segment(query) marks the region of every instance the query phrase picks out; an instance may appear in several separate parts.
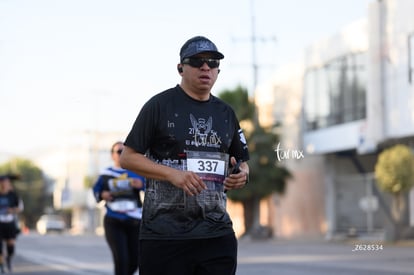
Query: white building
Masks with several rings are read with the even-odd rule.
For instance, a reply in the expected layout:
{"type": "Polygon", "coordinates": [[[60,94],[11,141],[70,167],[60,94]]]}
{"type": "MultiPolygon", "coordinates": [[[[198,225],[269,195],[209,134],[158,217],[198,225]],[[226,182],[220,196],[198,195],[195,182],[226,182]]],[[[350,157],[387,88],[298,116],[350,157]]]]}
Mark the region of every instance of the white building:
{"type": "MultiPolygon", "coordinates": [[[[393,229],[389,213],[389,196],[378,191],[373,178],[374,168],[379,152],[397,143],[404,143],[414,148],[414,20],[412,16],[414,1],[408,0],[371,1],[366,19],[352,23],[336,34],[305,49],[303,64],[282,67],[270,84],[261,86],[256,93],[256,100],[260,109],[260,120],[269,117],[282,121],[283,127],[281,144],[287,150],[300,149],[304,151],[304,159],[285,159],[285,164],[295,174],[285,196],[273,199],[276,203],[272,222],[278,237],[289,237],[320,234],[328,238],[353,233],[386,239],[393,229]],[[267,105],[259,100],[266,96],[267,105]]],[[[414,193],[410,194],[407,222],[414,227],[414,193]]]]}

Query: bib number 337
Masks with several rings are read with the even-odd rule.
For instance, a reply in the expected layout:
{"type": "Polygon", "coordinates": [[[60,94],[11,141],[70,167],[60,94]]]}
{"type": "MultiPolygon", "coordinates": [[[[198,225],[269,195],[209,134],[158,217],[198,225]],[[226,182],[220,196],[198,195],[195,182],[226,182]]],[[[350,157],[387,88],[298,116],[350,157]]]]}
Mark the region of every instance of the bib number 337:
{"type": "Polygon", "coordinates": [[[216,156],[211,158],[205,156],[195,155],[189,157],[187,153],[187,170],[192,171],[198,174],[202,179],[209,180],[224,180],[224,176],[226,173],[226,164],[227,162],[225,158],[223,159],[216,156]]]}
{"type": "Polygon", "coordinates": [[[225,165],[225,161],[220,160],[202,159],[187,159],[187,167],[189,171],[192,171],[198,173],[206,173],[211,174],[224,175],[225,169],[224,170],[225,165]]]}

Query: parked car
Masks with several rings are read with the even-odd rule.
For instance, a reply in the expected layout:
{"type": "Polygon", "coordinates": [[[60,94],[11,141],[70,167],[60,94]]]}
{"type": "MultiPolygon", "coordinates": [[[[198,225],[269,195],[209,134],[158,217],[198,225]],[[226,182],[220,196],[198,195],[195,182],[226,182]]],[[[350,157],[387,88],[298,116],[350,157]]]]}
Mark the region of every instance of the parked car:
{"type": "Polygon", "coordinates": [[[38,232],[38,233],[43,235],[48,233],[51,232],[55,232],[62,233],[66,228],[66,224],[62,216],[54,214],[45,214],[40,217],[36,224],[36,228],[38,232]]]}

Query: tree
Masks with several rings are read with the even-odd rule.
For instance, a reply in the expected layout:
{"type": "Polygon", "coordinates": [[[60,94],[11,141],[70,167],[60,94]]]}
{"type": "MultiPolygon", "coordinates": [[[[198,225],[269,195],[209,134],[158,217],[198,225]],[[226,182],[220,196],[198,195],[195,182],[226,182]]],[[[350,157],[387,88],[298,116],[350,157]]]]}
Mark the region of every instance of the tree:
{"type": "Polygon", "coordinates": [[[219,97],[232,106],[240,121],[240,125],[245,125],[244,129],[249,148],[250,158],[249,162],[250,172],[250,183],[240,190],[233,190],[228,192],[228,197],[232,200],[241,202],[243,206],[245,227],[246,231],[245,233],[254,237],[260,233],[261,228],[259,220],[260,214],[260,200],[267,197],[275,192],[283,194],[285,190],[287,180],[291,175],[287,169],[277,166],[276,157],[274,150],[279,141],[279,137],[275,132],[275,127],[264,128],[254,121],[258,121],[255,117],[255,106],[253,102],[249,101],[247,90],[239,86],[234,91],[226,90],[220,93],[219,97]]]}
{"type": "Polygon", "coordinates": [[[235,112],[237,117],[240,121],[247,120],[251,121],[254,115],[255,109],[254,104],[249,101],[248,94],[247,90],[241,86],[237,86],[234,90],[224,90],[219,94],[219,98],[232,106],[235,112]]]}
{"type": "Polygon", "coordinates": [[[89,190],[90,189],[92,188],[94,184],[97,179],[96,180],[96,176],[92,176],[86,175],[88,176],[85,176],[83,181],[84,187],[84,188],[89,190]]]}
{"type": "Polygon", "coordinates": [[[29,160],[20,158],[14,158],[0,166],[0,174],[11,173],[19,175],[19,179],[13,182],[13,186],[23,201],[24,205],[24,209],[21,216],[26,226],[33,227],[45,208],[46,205],[52,205],[52,198],[47,195],[47,180],[44,176],[42,170],[29,160]]]}
{"type": "Polygon", "coordinates": [[[398,144],[387,149],[380,153],[378,160],[375,166],[375,176],[377,185],[379,189],[392,195],[392,199],[391,214],[397,226],[397,239],[398,237],[402,223],[402,217],[406,207],[406,195],[414,185],[414,155],[409,146],[398,144]]]}

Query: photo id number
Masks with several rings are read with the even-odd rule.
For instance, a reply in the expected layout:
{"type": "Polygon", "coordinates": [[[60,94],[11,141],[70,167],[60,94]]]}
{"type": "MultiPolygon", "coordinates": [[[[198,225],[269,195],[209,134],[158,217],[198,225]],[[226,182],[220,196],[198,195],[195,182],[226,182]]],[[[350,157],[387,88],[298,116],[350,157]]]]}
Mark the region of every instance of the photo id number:
{"type": "Polygon", "coordinates": [[[381,244],[355,244],[353,250],[351,251],[376,251],[383,250],[383,245],[381,244]]]}

